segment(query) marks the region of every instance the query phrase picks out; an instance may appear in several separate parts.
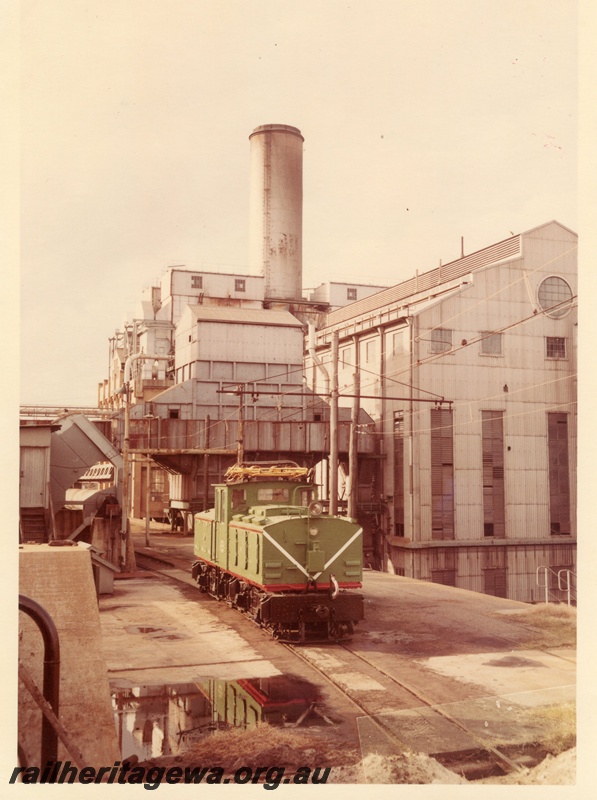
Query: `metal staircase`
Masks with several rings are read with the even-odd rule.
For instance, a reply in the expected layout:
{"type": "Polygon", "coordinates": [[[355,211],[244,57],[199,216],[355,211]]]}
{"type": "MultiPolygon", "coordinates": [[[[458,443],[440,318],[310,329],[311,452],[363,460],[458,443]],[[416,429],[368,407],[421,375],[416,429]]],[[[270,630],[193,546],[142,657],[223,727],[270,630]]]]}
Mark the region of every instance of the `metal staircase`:
{"type": "Polygon", "coordinates": [[[25,507],[20,509],[20,543],[43,543],[48,541],[48,528],[45,509],[42,507],[25,507]]]}

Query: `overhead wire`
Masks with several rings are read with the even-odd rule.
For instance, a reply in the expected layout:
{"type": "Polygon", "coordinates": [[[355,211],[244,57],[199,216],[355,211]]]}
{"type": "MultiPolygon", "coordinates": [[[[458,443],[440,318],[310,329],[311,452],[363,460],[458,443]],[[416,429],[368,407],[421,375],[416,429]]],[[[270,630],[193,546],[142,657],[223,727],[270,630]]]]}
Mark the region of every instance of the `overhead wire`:
{"type": "MultiPolygon", "coordinates": [[[[576,250],[578,246],[574,246],[546,261],[542,262],[531,270],[525,270],[524,274],[509,283],[502,286],[496,291],[479,299],[471,305],[469,304],[451,317],[443,320],[441,324],[428,329],[430,331],[437,330],[445,327],[447,323],[451,322],[468,313],[472,310],[496,297],[517,284],[528,280],[528,276],[546,268],[558,260],[568,255],[576,250]]],[[[528,317],[504,327],[504,329],[487,332],[487,337],[507,330],[522,322],[532,319],[539,314],[544,314],[545,310],[540,312],[535,309],[533,314],[528,317]]],[[[433,355],[423,361],[418,361],[417,366],[436,360],[449,353],[457,352],[461,347],[451,349],[433,355]]],[[[565,305],[572,302],[578,295],[574,295],[558,305],[565,305]]],[[[404,369],[390,374],[393,376],[402,374],[409,371],[410,366],[404,369]]],[[[479,342],[483,338],[477,338],[473,343],[479,342]]],[[[387,379],[391,376],[383,376],[387,379]]]]}
{"type": "MultiPolygon", "coordinates": [[[[547,312],[535,310],[533,314],[495,330],[483,333],[471,340],[463,340],[463,344],[430,355],[423,359],[419,359],[413,366],[419,368],[458,352],[497,334],[505,333],[536,318],[543,316],[547,312]]],[[[447,319],[442,320],[441,326],[431,327],[429,331],[436,330],[457,319],[478,306],[491,300],[518,283],[527,279],[529,274],[533,274],[572,252],[576,249],[576,245],[568,250],[541,264],[510,283],[501,287],[495,292],[466,307],[447,319]]],[[[256,385],[273,382],[278,378],[287,378],[299,372],[304,374],[306,368],[302,365],[293,370],[286,370],[277,374],[246,381],[225,381],[229,386],[256,385]]],[[[421,392],[442,398],[442,396],[421,387],[397,380],[396,376],[408,373],[411,368],[410,364],[393,372],[383,375],[383,379],[405,387],[416,392],[421,392]]],[[[207,431],[212,431],[223,422],[229,422],[238,417],[238,407],[234,407],[224,418],[211,421],[208,427],[193,434],[197,439],[207,431]]],[[[373,376],[372,380],[361,383],[361,393],[380,382],[381,376],[378,371],[369,370],[360,364],[358,370],[373,376]]],[[[272,419],[275,415],[279,418],[279,403],[268,411],[264,411],[269,406],[261,406],[262,413],[266,412],[260,419],[272,419]]],[[[489,396],[485,398],[476,398],[470,401],[463,401],[459,405],[477,404],[496,398],[489,396]]],[[[287,412],[281,421],[289,420],[302,410],[302,406],[287,412]]],[[[293,391],[294,387],[286,392],[272,392],[272,397],[277,397],[282,400],[293,391]]],[[[321,399],[325,397],[312,388],[313,395],[309,402],[313,406],[317,398],[321,399]]],[[[562,303],[568,305],[578,298],[576,294],[562,303]]],[[[524,387],[518,391],[526,391],[548,383],[524,387]]],[[[342,384],[342,389],[348,388],[353,382],[349,381],[342,384]]],[[[562,379],[567,379],[572,376],[566,376],[562,379]]],[[[376,434],[384,435],[383,431],[376,434]]],[[[245,392],[250,396],[250,390],[245,392]]],[[[422,412],[418,409],[417,414],[422,412]]]]}
{"type": "MultiPolygon", "coordinates": [[[[455,347],[451,347],[446,350],[434,353],[427,357],[422,359],[418,359],[412,366],[418,368],[451,355],[480,342],[497,334],[505,333],[519,326],[545,315],[547,312],[537,312],[493,331],[482,334],[455,347]]],[[[411,370],[411,365],[409,364],[393,372],[383,376],[384,380],[393,380],[396,375],[401,375],[407,373],[411,370]]],[[[374,372],[362,367],[358,368],[375,376],[373,381],[362,383],[361,389],[375,385],[380,379],[379,372],[374,372]]],[[[573,295],[571,298],[558,305],[566,305],[570,304],[577,299],[577,295],[573,295]]],[[[423,391],[423,390],[415,386],[411,386],[412,390],[423,391]]],[[[343,386],[348,386],[351,382],[347,382],[343,386]]],[[[571,309],[577,305],[570,305],[571,309]]],[[[409,384],[401,384],[403,385],[410,386],[409,384]]]]}
{"type": "Polygon", "coordinates": [[[434,330],[445,327],[446,324],[457,319],[462,315],[491,300],[521,282],[526,282],[528,275],[532,275],[538,271],[544,269],[552,264],[556,261],[568,255],[577,250],[578,245],[576,244],[569,249],[538,265],[533,269],[529,271],[525,270],[524,274],[509,283],[502,286],[496,291],[489,295],[482,297],[476,302],[449,318],[442,320],[442,325],[429,329],[434,330]]]}

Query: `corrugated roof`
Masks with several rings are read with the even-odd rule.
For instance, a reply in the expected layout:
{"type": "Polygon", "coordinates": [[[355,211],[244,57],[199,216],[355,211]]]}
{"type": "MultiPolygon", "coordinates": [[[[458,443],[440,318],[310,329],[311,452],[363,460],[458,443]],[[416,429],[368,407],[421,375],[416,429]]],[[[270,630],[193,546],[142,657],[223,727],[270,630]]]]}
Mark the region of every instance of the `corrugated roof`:
{"type": "Polygon", "coordinates": [[[255,324],[273,326],[302,327],[302,323],[289,312],[263,309],[253,309],[234,307],[191,305],[189,307],[192,315],[198,321],[222,323],[255,324]]]}
{"type": "Polygon", "coordinates": [[[378,309],[439,285],[445,282],[456,279],[476,270],[501,261],[522,255],[521,246],[523,237],[554,224],[576,236],[575,232],[555,220],[548,222],[499,242],[432,270],[426,272],[329,313],[327,317],[326,327],[330,326],[378,309]]]}
{"type": "Polygon", "coordinates": [[[477,269],[505,259],[515,257],[521,253],[521,235],[515,236],[454,261],[404,281],[391,288],[381,291],[329,313],[327,318],[326,327],[391,304],[421,292],[440,285],[445,282],[461,277],[477,269]]]}

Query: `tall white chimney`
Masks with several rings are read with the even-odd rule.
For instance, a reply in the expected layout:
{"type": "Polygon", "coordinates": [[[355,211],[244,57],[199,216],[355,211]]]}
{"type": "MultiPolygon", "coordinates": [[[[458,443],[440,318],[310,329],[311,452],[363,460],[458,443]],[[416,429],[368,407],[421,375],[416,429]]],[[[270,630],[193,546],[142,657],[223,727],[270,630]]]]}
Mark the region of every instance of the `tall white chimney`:
{"type": "Polygon", "coordinates": [[[303,139],[299,129],[287,125],[269,124],[256,127],[250,136],[251,174],[249,255],[251,268],[265,276],[265,299],[281,301],[299,300],[302,296],[302,184],[303,139]]]}

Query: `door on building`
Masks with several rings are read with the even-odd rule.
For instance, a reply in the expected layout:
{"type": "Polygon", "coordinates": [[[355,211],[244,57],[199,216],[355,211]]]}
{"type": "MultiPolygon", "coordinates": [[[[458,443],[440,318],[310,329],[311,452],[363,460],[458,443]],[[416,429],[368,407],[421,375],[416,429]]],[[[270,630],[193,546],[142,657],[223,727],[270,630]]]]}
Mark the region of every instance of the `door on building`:
{"type": "Polygon", "coordinates": [[[507,573],[506,568],[491,568],[483,570],[484,580],[484,593],[498,597],[507,598],[507,573]]]}
{"type": "Polygon", "coordinates": [[[48,493],[47,476],[49,448],[45,447],[22,447],[20,453],[20,508],[46,508],[48,504],[48,493]]]}

